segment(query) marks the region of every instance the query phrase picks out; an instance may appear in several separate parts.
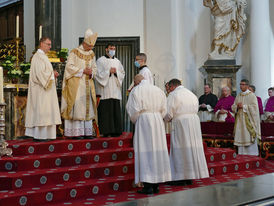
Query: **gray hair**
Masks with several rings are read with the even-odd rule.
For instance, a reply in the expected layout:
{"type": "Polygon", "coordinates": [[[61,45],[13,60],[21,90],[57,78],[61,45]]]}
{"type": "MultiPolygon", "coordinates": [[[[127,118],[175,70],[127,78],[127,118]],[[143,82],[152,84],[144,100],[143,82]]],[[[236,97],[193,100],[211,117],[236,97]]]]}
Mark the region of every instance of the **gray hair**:
{"type": "Polygon", "coordinates": [[[221,89],[226,89],[228,91],[232,90],[227,86],[226,86],[221,89]]]}

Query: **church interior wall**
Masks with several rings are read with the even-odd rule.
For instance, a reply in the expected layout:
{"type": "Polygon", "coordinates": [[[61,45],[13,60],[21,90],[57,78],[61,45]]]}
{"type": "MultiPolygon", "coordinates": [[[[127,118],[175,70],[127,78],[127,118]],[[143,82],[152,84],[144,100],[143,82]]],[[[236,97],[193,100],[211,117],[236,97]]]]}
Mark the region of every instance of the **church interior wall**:
{"type": "MultiPolygon", "coordinates": [[[[121,0],[117,1],[113,0],[81,0],[81,2],[74,0],[62,0],[62,46],[71,49],[77,47],[79,41],[79,37],[83,37],[84,33],[87,28],[91,28],[95,32],[97,32],[99,37],[109,37],[132,36],[140,36],[141,42],[143,41],[143,1],[135,1],[121,0]]],[[[140,48],[143,49],[143,44],[141,43],[140,48]]]]}
{"type": "MultiPolygon", "coordinates": [[[[89,27],[101,37],[140,36],[140,51],[148,54],[148,64],[155,76],[155,84],[164,89],[164,83],[172,78],[177,78],[181,79],[184,85],[199,96],[203,93],[203,87],[204,79],[199,69],[207,59],[210,49],[213,32],[213,20],[209,9],[203,6],[202,1],[184,0],[174,0],[170,1],[162,0],[119,0],[119,2],[112,0],[81,0],[81,2],[74,0],[62,0],[62,47],[70,49],[78,46],[79,37],[82,37],[85,31],[89,27]]],[[[250,6],[247,7],[247,26],[246,33],[239,46],[236,56],[236,63],[243,65],[237,74],[237,91],[239,91],[239,81],[243,78],[251,79],[251,46],[249,18],[250,16],[250,6]]],[[[24,2],[24,6],[25,32],[24,39],[27,50],[27,60],[34,49],[34,0],[29,0],[24,2]]],[[[274,81],[274,61],[271,61],[271,81],[273,87],[274,81]]],[[[271,34],[271,56],[274,57],[274,48],[273,31],[271,34]]],[[[269,11],[272,32],[274,27],[274,14],[269,11]]],[[[274,2],[270,1],[270,11],[274,9],[274,2]]],[[[249,5],[252,0],[248,0],[249,5]]]]}

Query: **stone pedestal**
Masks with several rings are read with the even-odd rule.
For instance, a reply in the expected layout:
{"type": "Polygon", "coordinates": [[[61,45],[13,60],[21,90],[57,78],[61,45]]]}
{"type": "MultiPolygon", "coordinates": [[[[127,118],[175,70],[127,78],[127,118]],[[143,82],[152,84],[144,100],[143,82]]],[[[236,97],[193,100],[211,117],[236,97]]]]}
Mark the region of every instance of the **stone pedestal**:
{"type": "Polygon", "coordinates": [[[236,96],[236,89],[237,91],[236,82],[236,75],[237,71],[241,68],[242,65],[236,65],[236,61],[234,60],[207,60],[201,68],[200,67],[200,72],[204,75],[205,83],[208,83],[212,85],[212,92],[219,97],[220,96],[221,88],[225,86],[228,86],[231,90],[233,96],[236,96]]]}

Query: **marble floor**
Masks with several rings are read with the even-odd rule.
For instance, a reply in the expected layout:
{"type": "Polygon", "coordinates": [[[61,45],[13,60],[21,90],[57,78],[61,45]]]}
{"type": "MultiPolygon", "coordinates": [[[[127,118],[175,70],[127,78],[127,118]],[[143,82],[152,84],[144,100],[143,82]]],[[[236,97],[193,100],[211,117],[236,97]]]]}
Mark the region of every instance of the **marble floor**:
{"type": "Polygon", "coordinates": [[[126,202],[115,204],[117,206],[185,206],[228,206],[232,205],[243,206],[249,206],[253,205],[262,206],[267,206],[274,205],[274,173],[269,173],[271,174],[262,175],[250,178],[243,179],[235,181],[218,184],[182,191],[172,193],[153,197],[153,196],[147,198],[126,202]]]}

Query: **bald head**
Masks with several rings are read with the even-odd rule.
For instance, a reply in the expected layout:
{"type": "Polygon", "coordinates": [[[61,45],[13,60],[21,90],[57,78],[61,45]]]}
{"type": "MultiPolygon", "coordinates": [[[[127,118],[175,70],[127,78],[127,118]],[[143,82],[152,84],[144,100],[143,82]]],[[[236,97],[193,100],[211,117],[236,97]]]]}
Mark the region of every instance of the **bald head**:
{"type": "Polygon", "coordinates": [[[137,74],[134,78],[134,85],[136,86],[144,79],[143,75],[139,74],[137,74]]]}

